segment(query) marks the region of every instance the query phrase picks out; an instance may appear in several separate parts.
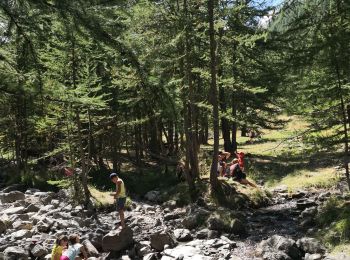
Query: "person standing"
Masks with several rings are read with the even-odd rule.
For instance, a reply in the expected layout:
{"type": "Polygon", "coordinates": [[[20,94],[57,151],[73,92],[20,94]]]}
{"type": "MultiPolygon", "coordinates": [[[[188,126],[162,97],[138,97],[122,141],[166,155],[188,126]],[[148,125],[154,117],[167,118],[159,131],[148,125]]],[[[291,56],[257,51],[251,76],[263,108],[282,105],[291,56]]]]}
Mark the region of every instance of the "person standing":
{"type": "Polygon", "coordinates": [[[123,181],[121,178],[120,179],[116,173],[111,173],[110,176],[111,181],[116,184],[116,192],[110,194],[115,198],[116,202],[116,208],[119,214],[120,219],[121,223],[121,227],[124,228],[125,226],[124,208],[125,206],[126,201],[126,197],[125,186],[123,181]]]}

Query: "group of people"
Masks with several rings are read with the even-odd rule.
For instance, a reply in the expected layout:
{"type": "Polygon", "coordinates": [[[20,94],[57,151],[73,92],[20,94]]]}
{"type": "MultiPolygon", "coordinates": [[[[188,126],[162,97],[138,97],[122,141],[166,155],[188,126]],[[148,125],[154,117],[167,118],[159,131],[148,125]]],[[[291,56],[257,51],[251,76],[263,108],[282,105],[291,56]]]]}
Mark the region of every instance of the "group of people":
{"type": "MultiPolygon", "coordinates": [[[[87,254],[82,244],[80,244],[80,238],[77,234],[73,234],[68,237],[64,235],[60,236],[55,242],[51,255],[51,260],[78,260],[87,259],[87,254]]],[[[120,218],[120,229],[125,227],[124,209],[126,202],[126,195],[125,186],[123,180],[115,173],[110,173],[110,179],[116,186],[116,191],[109,195],[113,196],[116,202],[116,208],[120,218]]]]}
{"type": "Polygon", "coordinates": [[[51,256],[51,260],[74,260],[87,259],[87,254],[84,248],[80,242],[80,238],[77,234],[73,234],[68,237],[64,235],[60,236],[55,242],[55,244],[52,250],[51,256]]]}
{"type": "Polygon", "coordinates": [[[224,151],[220,151],[218,155],[218,175],[221,177],[233,178],[236,181],[242,184],[249,185],[253,187],[257,187],[255,184],[246,179],[246,175],[244,171],[244,160],[245,154],[242,152],[235,152],[235,158],[233,158],[231,162],[228,162],[231,156],[231,153],[224,151]]]}

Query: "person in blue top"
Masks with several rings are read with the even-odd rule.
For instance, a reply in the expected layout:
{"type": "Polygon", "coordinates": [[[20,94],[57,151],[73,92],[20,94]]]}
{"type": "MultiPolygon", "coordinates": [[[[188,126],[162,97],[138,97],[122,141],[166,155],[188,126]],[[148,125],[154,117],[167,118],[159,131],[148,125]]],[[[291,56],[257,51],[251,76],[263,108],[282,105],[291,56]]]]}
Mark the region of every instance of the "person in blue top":
{"type": "Polygon", "coordinates": [[[87,259],[87,254],[84,248],[80,243],[80,239],[78,235],[76,234],[72,234],[74,235],[70,235],[69,238],[70,245],[67,250],[63,252],[62,257],[61,255],[60,260],[80,260],[82,259],[78,256],[82,253],[84,258],[83,257],[84,260],[87,259]]]}

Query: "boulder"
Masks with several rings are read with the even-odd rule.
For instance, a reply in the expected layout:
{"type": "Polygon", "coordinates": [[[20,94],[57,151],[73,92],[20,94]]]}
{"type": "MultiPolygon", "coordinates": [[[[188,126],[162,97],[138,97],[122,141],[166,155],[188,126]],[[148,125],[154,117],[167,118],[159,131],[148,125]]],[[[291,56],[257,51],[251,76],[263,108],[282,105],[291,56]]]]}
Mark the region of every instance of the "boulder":
{"type": "Polygon", "coordinates": [[[302,255],[300,251],[297,246],[296,242],[292,239],[277,235],[275,235],[266,240],[263,240],[258,246],[256,250],[256,255],[261,257],[264,259],[269,259],[268,256],[272,259],[291,259],[295,260],[302,259],[302,255]]]}
{"type": "Polygon", "coordinates": [[[260,257],[264,260],[294,260],[285,253],[280,251],[273,251],[269,252],[264,252],[264,254],[260,257]]]}
{"type": "Polygon", "coordinates": [[[124,249],[125,249],[133,243],[133,233],[130,227],[126,227],[122,229],[113,230],[111,231],[103,237],[102,243],[102,247],[104,251],[116,251],[118,252],[124,249]]]}
{"type": "Polygon", "coordinates": [[[156,202],[160,202],[161,200],[161,195],[160,191],[153,190],[155,191],[150,191],[148,192],[144,195],[145,199],[149,200],[147,201],[156,202]]]}
{"type": "Polygon", "coordinates": [[[24,230],[21,230],[14,232],[11,234],[12,238],[17,239],[15,240],[20,240],[24,238],[30,238],[32,236],[32,232],[28,230],[22,229],[24,230]]]}
{"type": "Polygon", "coordinates": [[[54,220],[53,220],[49,218],[45,218],[41,220],[36,224],[37,231],[38,230],[40,232],[45,232],[43,233],[49,232],[49,231],[53,225],[54,224],[54,220]]]}
{"type": "Polygon", "coordinates": [[[297,204],[297,209],[302,210],[306,210],[304,209],[308,208],[312,207],[317,206],[316,202],[311,200],[300,199],[299,201],[298,199],[296,206],[297,204]]]}
{"type": "Polygon", "coordinates": [[[168,208],[171,210],[175,209],[177,206],[177,204],[175,200],[171,200],[167,201],[163,203],[163,207],[168,208]]]}
{"type": "Polygon", "coordinates": [[[328,255],[323,259],[326,260],[350,260],[350,255],[343,253],[340,253],[332,255],[328,255]]]}
{"type": "Polygon", "coordinates": [[[236,235],[241,235],[246,234],[246,227],[243,222],[239,219],[236,218],[236,219],[231,220],[230,225],[229,232],[236,235]]]}
{"type": "Polygon", "coordinates": [[[39,207],[34,204],[30,204],[25,208],[25,212],[28,212],[26,213],[31,212],[37,212],[41,209],[39,207]]]}
{"type": "Polygon", "coordinates": [[[23,192],[17,191],[10,191],[12,192],[4,193],[0,194],[0,201],[3,203],[10,203],[14,202],[18,200],[24,200],[25,198],[25,196],[23,192]]]}
{"type": "Polygon", "coordinates": [[[38,257],[39,257],[39,258],[44,256],[48,254],[47,250],[46,250],[42,245],[39,244],[35,245],[31,250],[31,254],[32,252],[33,256],[38,257]]]}
{"type": "Polygon", "coordinates": [[[286,185],[281,185],[276,187],[272,190],[271,190],[272,192],[277,193],[287,193],[288,191],[288,186],[286,185]]]}
{"type": "Polygon", "coordinates": [[[297,242],[298,247],[305,253],[314,254],[324,254],[326,251],[325,247],[316,239],[314,238],[305,237],[300,239],[297,242]]]}
{"type": "Polygon", "coordinates": [[[13,246],[11,247],[7,247],[4,251],[4,260],[28,260],[28,253],[23,247],[19,246],[13,246]]]}
{"type": "Polygon", "coordinates": [[[33,228],[33,223],[29,221],[24,221],[18,220],[16,221],[12,224],[13,228],[19,230],[23,229],[30,230],[33,228]]]}
{"type": "Polygon", "coordinates": [[[151,253],[152,253],[152,251],[151,246],[149,241],[142,241],[136,245],[136,252],[139,257],[143,257],[151,253]]]}
{"type": "Polygon", "coordinates": [[[300,215],[300,218],[303,219],[310,217],[313,218],[317,213],[317,207],[309,207],[311,208],[307,208],[303,211],[302,212],[300,215]]]}
{"type": "Polygon", "coordinates": [[[156,254],[154,253],[150,253],[146,255],[141,259],[146,260],[157,260],[156,254]]]}
{"type": "Polygon", "coordinates": [[[228,229],[227,228],[225,224],[220,218],[215,216],[211,216],[207,221],[207,225],[210,230],[213,230],[222,231],[226,229],[228,229]]]}
{"type": "Polygon", "coordinates": [[[200,239],[204,239],[208,237],[209,229],[203,229],[199,231],[198,231],[196,235],[196,238],[200,239]]]}
{"type": "Polygon", "coordinates": [[[304,259],[305,260],[320,260],[324,257],[320,254],[312,254],[306,253],[304,259]]]}
{"type": "Polygon", "coordinates": [[[197,227],[198,223],[198,216],[194,215],[195,216],[188,216],[183,219],[182,222],[181,222],[184,227],[188,229],[193,229],[197,227]]]}
{"type": "Polygon", "coordinates": [[[180,245],[172,249],[168,249],[164,250],[164,256],[160,259],[164,260],[173,259],[191,260],[189,259],[198,260],[208,260],[212,259],[211,257],[203,255],[200,249],[199,249],[195,247],[184,245],[180,245]]]}
{"type": "Polygon", "coordinates": [[[25,189],[25,185],[21,184],[14,184],[10,185],[6,187],[3,189],[2,190],[3,193],[8,193],[14,191],[24,191],[25,189]]]}
{"type": "Polygon", "coordinates": [[[189,230],[187,229],[175,229],[174,231],[174,235],[177,240],[177,241],[182,242],[191,241],[193,239],[191,234],[189,230]]]}
{"type": "Polygon", "coordinates": [[[82,243],[82,244],[84,247],[89,258],[90,257],[97,257],[99,256],[99,252],[98,251],[89,240],[85,239],[82,243]]]}
{"type": "Polygon", "coordinates": [[[175,238],[170,234],[167,232],[155,232],[157,233],[153,233],[150,237],[151,247],[157,250],[157,251],[161,251],[163,250],[165,245],[169,245],[170,247],[174,247],[176,244],[175,238]]]}
{"type": "Polygon", "coordinates": [[[12,207],[7,209],[2,212],[4,214],[10,215],[19,214],[23,214],[25,209],[24,207],[20,206],[18,207],[12,207]]]}
{"type": "Polygon", "coordinates": [[[0,234],[5,233],[7,228],[6,223],[4,221],[0,220],[0,234]]]}

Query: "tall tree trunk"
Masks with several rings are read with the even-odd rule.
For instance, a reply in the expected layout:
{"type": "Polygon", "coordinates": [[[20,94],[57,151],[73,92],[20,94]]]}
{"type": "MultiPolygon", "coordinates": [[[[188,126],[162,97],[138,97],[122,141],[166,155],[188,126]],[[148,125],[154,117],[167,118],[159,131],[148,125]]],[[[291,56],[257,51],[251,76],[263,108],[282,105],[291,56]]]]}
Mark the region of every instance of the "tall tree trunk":
{"type": "Polygon", "coordinates": [[[338,85],[338,91],[339,97],[341,104],[342,121],[343,125],[344,137],[343,136],[344,144],[344,161],[345,175],[348,185],[349,191],[350,189],[350,184],[349,165],[349,141],[347,125],[346,110],[343,96],[341,82],[340,77],[339,66],[337,60],[336,61],[336,70],[338,85]]]}
{"type": "Polygon", "coordinates": [[[88,187],[88,181],[87,174],[88,170],[87,167],[86,158],[83,145],[82,130],[79,111],[77,109],[76,114],[76,121],[77,125],[79,149],[81,165],[81,175],[82,185],[84,193],[84,204],[86,209],[88,205],[90,200],[90,193],[88,187]]]}
{"type": "Polygon", "coordinates": [[[208,0],[208,11],[209,27],[210,49],[210,63],[211,83],[210,85],[211,101],[213,108],[213,119],[214,141],[214,149],[213,153],[211,169],[210,174],[210,179],[211,189],[214,193],[218,190],[219,186],[217,175],[218,154],[219,148],[219,118],[218,97],[218,93],[216,79],[216,52],[215,54],[216,48],[215,38],[214,19],[214,0],[208,0]]]}
{"type": "Polygon", "coordinates": [[[234,152],[237,151],[237,123],[236,119],[237,113],[236,97],[235,93],[233,93],[232,98],[232,116],[234,119],[233,123],[232,124],[232,147],[234,152]]]}

